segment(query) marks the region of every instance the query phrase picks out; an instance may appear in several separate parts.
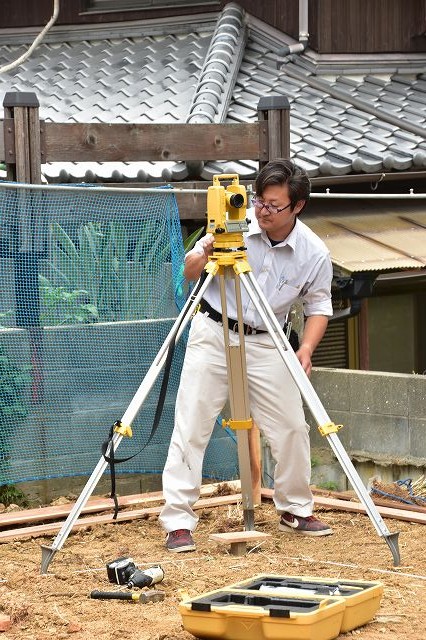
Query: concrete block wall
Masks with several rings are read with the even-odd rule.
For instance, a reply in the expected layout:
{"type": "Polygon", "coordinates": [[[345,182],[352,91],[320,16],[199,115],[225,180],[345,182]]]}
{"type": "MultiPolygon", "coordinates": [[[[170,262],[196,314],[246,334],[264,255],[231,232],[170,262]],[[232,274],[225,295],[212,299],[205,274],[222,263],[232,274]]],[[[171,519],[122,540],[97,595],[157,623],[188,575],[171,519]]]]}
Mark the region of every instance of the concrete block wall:
{"type": "MultiPolygon", "coordinates": [[[[374,476],[380,476],[383,481],[389,482],[408,477],[417,478],[426,472],[426,375],[315,368],[312,374],[311,382],[327,413],[334,423],[344,427],[337,434],[365,484],[374,476]]],[[[319,433],[316,421],[306,407],[307,422],[311,425],[312,482],[319,485],[333,484],[340,489],[350,488],[340,464],[336,459],[326,438],[319,433]]],[[[269,476],[273,463],[268,458],[268,449],[266,445],[264,453],[269,476]]]]}

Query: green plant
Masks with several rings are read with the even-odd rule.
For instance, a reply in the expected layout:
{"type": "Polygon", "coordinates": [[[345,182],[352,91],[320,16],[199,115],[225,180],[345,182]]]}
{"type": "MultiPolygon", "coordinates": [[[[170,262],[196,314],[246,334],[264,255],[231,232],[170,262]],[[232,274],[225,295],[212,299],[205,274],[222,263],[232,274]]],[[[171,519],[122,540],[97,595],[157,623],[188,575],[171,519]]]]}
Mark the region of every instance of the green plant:
{"type": "Polygon", "coordinates": [[[5,485],[0,486],[0,503],[4,504],[7,508],[11,504],[16,504],[23,507],[27,507],[29,503],[27,498],[23,492],[14,485],[5,484],[5,485]]]}
{"type": "Polygon", "coordinates": [[[31,381],[31,376],[29,372],[30,367],[20,368],[13,364],[7,355],[3,346],[0,344],[0,422],[3,426],[0,430],[0,437],[11,418],[22,418],[26,417],[28,409],[25,399],[25,393],[31,381]]]}
{"type": "Polygon", "coordinates": [[[8,462],[11,448],[11,440],[15,428],[24,421],[28,413],[28,408],[26,400],[27,391],[31,381],[31,376],[29,372],[29,367],[21,368],[14,365],[6,353],[4,347],[0,344],[0,422],[1,426],[0,431],[0,472],[6,473],[6,466],[8,462]]]}
{"type": "Polygon", "coordinates": [[[321,483],[319,483],[317,487],[331,491],[336,491],[338,488],[338,486],[336,482],[330,481],[326,481],[321,483]]]}
{"type": "Polygon", "coordinates": [[[320,461],[318,457],[314,456],[311,456],[311,467],[312,469],[320,465],[320,461]]]}
{"type": "Polygon", "coordinates": [[[42,324],[46,325],[69,324],[84,324],[96,322],[99,317],[98,311],[95,305],[85,302],[88,297],[88,292],[84,290],[67,291],[63,286],[54,287],[47,278],[40,274],[39,277],[40,288],[44,311],[40,317],[42,324]]]}
{"type": "Polygon", "coordinates": [[[143,225],[137,234],[130,235],[122,222],[111,221],[102,224],[90,222],[79,227],[76,243],[57,222],[50,226],[51,242],[51,259],[48,265],[49,273],[41,277],[40,283],[48,300],[48,314],[58,317],[58,311],[66,312],[69,321],[86,322],[128,320],[146,317],[155,317],[162,312],[162,302],[167,296],[166,286],[159,287],[154,294],[151,285],[157,278],[159,270],[170,257],[170,248],[154,225],[155,221],[143,225]]]}
{"type": "Polygon", "coordinates": [[[187,237],[184,241],[184,252],[186,253],[191,250],[204,231],[204,227],[201,227],[196,230],[187,237]]]}
{"type": "MultiPolygon", "coordinates": [[[[176,279],[175,292],[179,298],[184,295],[186,296],[188,292],[187,285],[185,282],[184,271],[184,261],[180,266],[178,274],[176,279]]],[[[188,236],[184,241],[184,254],[188,253],[193,247],[204,231],[204,227],[201,227],[188,236]]]]}

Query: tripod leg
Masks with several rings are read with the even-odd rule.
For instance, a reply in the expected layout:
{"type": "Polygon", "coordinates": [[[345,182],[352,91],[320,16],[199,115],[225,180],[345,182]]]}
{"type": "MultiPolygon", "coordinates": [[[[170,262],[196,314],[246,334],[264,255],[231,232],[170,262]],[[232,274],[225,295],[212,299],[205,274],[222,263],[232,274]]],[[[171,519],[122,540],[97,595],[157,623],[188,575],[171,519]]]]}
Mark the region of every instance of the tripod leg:
{"type": "Polygon", "coordinates": [[[400,556],[398,542],[398,533],[390,533],[366,489],[353,464],[335,432],[339,429],[332,423],[302,366],[290,345],[271,308],[252,273],[248,272],[238,274],[248,294],[261,317],[283,360],[313,415],[318,425],[321,434],[326,437],[353,488],[356,492],[378,534],[384,537],[391,551],[395,566],[400,565],[400,556]]]}
{"type": "MultiPolygon", "coordinates": [[[[224,279],[223,273],[219,277],[223,323],[224,343],[227,362],[229,397],[231,412],[231,419],[228,424],[236,431],[239,468],[245,529],[249,531],[254,530],[254,506],[249,441],[249,430],[252,425],[249,408],[247,375],[244,336],[239,330],[239,345],[230,345],[229,338],[229,330],[227,321],[226,298],[224,279]]],[[[236,302],[239,328],[242,327],[241,292],[239,281],[234,278],[236,293],[236,302]]]]}
{"type": "MultiPolygon", "coordinates": [[[[197,293],[189,298],[181,312],[175,321],[169,333],[161,347],[122,418],[121,423],[126,426],[130,426],[147,396],[165,363],[169,347],[172,341],[179,339],[210,282],[214,274],[208,274],[201,286],[194,289],[197,293]]],[[[108,464],[103,456],[102,456],[87,482],[69,515],[54,540],[51,546],[42,545],[42,552],[41,573],[46,573],[49,565],[57,551],[62,547],[81,511],[97,485],[108,464]]],[[[116,450],[123,437],[120,433],[115,433],[112,439],[111,444],[106,453],[109,457],[112,446],[116,450]]]]}

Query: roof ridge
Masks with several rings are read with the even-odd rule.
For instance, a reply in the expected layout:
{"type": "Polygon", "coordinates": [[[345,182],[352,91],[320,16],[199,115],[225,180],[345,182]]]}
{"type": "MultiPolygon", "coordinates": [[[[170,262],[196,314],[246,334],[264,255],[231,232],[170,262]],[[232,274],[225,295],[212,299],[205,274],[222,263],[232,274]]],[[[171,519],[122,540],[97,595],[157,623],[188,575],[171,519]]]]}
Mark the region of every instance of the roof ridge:
{"type": "Polygon", "coordinates": [[[186,120],[187,123],[203,123],[224,122],[239,69],[247,36],[244,21],[244,11],[236,3],[229,3],[224,8],[218,20],[198,81],[186,120]]]}

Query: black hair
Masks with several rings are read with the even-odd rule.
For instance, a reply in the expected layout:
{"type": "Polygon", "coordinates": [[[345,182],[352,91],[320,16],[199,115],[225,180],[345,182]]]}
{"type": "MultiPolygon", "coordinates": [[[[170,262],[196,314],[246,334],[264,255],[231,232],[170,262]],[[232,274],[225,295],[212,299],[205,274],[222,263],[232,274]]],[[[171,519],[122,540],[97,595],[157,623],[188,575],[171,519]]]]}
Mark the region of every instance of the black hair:
{"type": "Polygon", "coordinates": [[[271,185],[288,185],[289,196],[293,210],[299,200],[303,200],[307,203],[310,197],[311,186],[309,178],[305,170],[289,159],[278,158],[269,162],[262,168],[257,177],[255,183],[255,192],[257,196],[262,197],[264,190],[271,185]]]}

